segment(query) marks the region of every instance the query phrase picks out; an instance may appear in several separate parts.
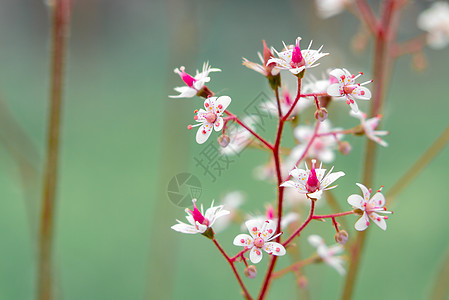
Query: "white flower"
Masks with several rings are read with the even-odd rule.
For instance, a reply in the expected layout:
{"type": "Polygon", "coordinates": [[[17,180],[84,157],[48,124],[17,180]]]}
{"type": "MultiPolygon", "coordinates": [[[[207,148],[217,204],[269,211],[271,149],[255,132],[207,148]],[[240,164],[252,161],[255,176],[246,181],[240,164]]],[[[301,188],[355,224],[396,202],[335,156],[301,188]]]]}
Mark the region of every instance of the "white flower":
{"type": "Polygon", "coordinates": [[[308,237],[309,243],[313,246],[317,248],[317,253],[324,262],[335,269],[340,275],[344,275],[346,272],[343,266],[344,261],[342,257],[337,255],[343,253],[343,248],[341,245],[337,244],[328,248],[323,239],[317,235],[312,235],[308,237]]]}
{"type": "Polygon", "coordinates": [[[449,3],[441,1],[432,4],[430,8],[422,12],[419,16],[417,22],[419,28],[429,33],[427,37],[428,43],[432,48],[436,49],[440,49],[444,47],[449,44],[449,3]]]}
{"type": "MultiPolygon", "coordinates": [[[[312,158],[316,158],[322,162],[329,163],[335,159],[334,149],[337,147],[338,141],[342,138],[342,134],[336,134],[336,136],[330,134],[315,138],[307,152],[307,157],[312,158]]],[[[292,149],[289,160],[294,163],[300,158],[306,149],[309,142],[314,134],[314,128],[308,126],[303,125],[295,127],[294,131],[294,135],[299,143],[299,145],[292,149]]],[[[330,121],[326,120],[321,123],[317,134],[324,134],[333,131],[339,131],[339,128],[332,129],[330,121]]]]}
{"type": "Polygon", "coordinates": [[[200,126],[197,132],[196,138],[197,144],[202,144],[207,141],[214,127],[215,131],[219,131],[223,128],[224,122],[222,116],[223,113],[229,105],[231,101],[231,98],[227,96],[223,96],[219,97],[210,97],[205,100],[204,103],[205,110],[201,108],[199,111],[195,111],[196,113],[194,119],[199,123],[195,125],[189,125],[187,129],[191,129],[194,127],[200,126]]]}
{"type": "Polygon", "coordinates": [[[315,0],[316,8],[317,6],[318,15],[322,18],[328,18],[338,14],[342,12],[345,8],[345,6],[351,2],[351,0],[315,0]]]}
{"type": "Polygon", "coordinates": [[[230,211],[230,213],[224,216],[216,221],[214,227],[215,232],[220,232],[224,230],[229,226],[231,222],[235,217],[235,212],[243,203],[245,198],[242,192],[238,191],[233,191],[226,194],[223,198],[221,202],[224,208],[230,211]]]}
{"type": "Polygon", "coordinates": [[[346,96],[347,100],[346,102],[356,114],[358,111],[358,106],[354,99],[363,100],[367,100],[371,99],[371,93],[369,89],[362,86],[372,82],[371,80],[361,84],[355,83],[355,79],[364,74],[362,72],[358,75],[352,75],[348,70],[344,69],[335,69],[330,72],[331,79],[333,79],[335,83],[330,85],[327,90],[328,94],[335,97],[346,96]]]}
{"type": "Polygon", "coordinates": [[[201,212],[196,206],[196,199],[192,200],[194,208],[193,210],[187,209],[185,211],[187,214],[186,218],[189,224],[184,223],[178,220],[177,219],[178,224],[172,226],[171,228],[176,231],[189,234],[205,233],[208,228],[211,228],[214,223],[217,219],[230,213],[229,211],[223,209],[223,205],[213,207],[215,201],[212,201],[211,207],[207,209],[204,214],[203,205],[201,205],[201,212]]]}
{"type": "Polygon", "coordinates": [[[368,190],[364,185],[357,183],[362,191],[363,197],[359,195],[355,194],[349,196],[347,200],[349,204],[353,206],[356,209],[360,209],[363,213],[360,219],[355,223],[355,229],[359,231],[364,231],[368,227],[370,223],[370,219],[376,223],[381,229],[386,230],[386,222],[385,220],[389,217],[379,215],[379,213],[383,213],[390,214],[391,212],[386,210],[384,206],[386,201],[382,193],[380,193],[381,189],[379,189],[375,195],[370,199],[371,189],[368,190]]]}
{"type": "MultiPolygon", "coordinates": [[[[293,104],[295,99],[291,95],[288,89],[284,86],[282,89],[282,95],[280,98],[280,103],[282,115],[285,115],[290,109],[293,104]]],[[[294,108],[290,116],[296,116],[313,103],[312,99],[304,98],[300,98],[294,108]]],[[[265,102],[260,105],[261,109],[277,117],[278,113],[277,103],[275,99],[265,102]]]]}
{"type": "Polygon", "coordinates": [[[284,246],[276,242],[269,242],[278,237],[281,233],[273,236],[276,230],[276,223],[272,220],[267,220],[263,221],[257,220],[250,220],[244,223],[249,231],[251,235],[245,234],[240,234],[234,238],[233,244],[237,246],[243,246],[247,248],[251,248],[249,257],[252,263],[259,263],[262,258],[262,249],[269,254],[280,256],[287,254],[284,246]]]}
{"type": "Polygon", "coordinates": [[[179,75],[186,85],[181,87],[176,87],[173,89],[181,94],[168,97],[172,98],[189,98],[193,97],[205,87],[205,83],[210,81],[209,72],[220,72],[221,70],[217,68],[211,68],[207,61],[203,66],[202,72],[196,71],[196,75],[194,77],[185,72],[185,67],[183,66],[174,70],[175,73],[179,74],[179,75]]]}
{"type": "Polygon", "coordinates": [[[301,72],[307,68],[311,68],[320,65],[318,64],[314,64],[317,60],[329,54],[327,53],[321,53],[322,46],[317,50],[311,50],[312,41],[311,41],[307,50],[300,50],[299,44],[301,39],[299,36],[296,40],[296,45],[288,47],[284,44],[285,50],[280,52],[273,49],[277,54],[279,58],[272,58],[268,60],[267,65],[274,63],[278,69],[284,69],[289,70],[292,74],[297,75],[301,72]]]}
{"type": "MultiPolygon", "coordinates": [[[[247,129],[238,125],[235,125],[226,130],[226,134],[229,136],[230,142],[226,147],[221,147],[220,152],[224,155],[235,155],[241,152],[251,141],[253,136],[247,129]]],[[[242,122],[251,129],[255,131],[256,124],[260,120],[256,115],[251,115],[243,118],[242,122]]]]}
{"type": "Polygon", "coordinates": [[[295,169],[290,172],[290,175],[298,181],[294,181],[288,180],[280,185],[286,187],[291,187],[296,188],[299,193],[306,194],[309,198],[316,199],[320,199],[323,191],[335,188],[338,185],[330,186],[332,183],[345,174],[344,172],[338,172],[332,173],[333,166],[326,176],[325,175],[326,169],[319,168],[315,169],[316,160],[312,160],[312,166],[310,170],[308,169],[307,164],[305,164],[306,170],[300,169],[295,169]]]}
{"type": "Polygon", "coordinates": [[[366,117],[368,116],[364,113],[359,111],[359,113],[354,113],[351,110],[350,114],[355,117],[359,119],[360,119],[362,127],[366,136],[380,145],[386,147],[388,146],[387,142],[386,142],[379,137],[380,136],[384,136],[389,134],[389,132],[387,131],[377,131],[375,130],[378,125],[378,124],[382,117],[382,115],[378,115],[374,117],[367,120],[366,117]]]}

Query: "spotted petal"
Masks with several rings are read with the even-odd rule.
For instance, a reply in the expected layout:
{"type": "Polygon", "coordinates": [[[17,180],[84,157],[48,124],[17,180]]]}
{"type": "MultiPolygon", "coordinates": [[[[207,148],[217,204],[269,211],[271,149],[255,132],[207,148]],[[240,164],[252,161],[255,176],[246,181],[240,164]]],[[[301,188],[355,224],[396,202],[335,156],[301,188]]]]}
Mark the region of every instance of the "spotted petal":
{"type": "Polygon", "coordinates": [[[370,193],[368,189],[362,184],[358,183],[356,183],[357,187],[358,185],[361,190],[363,195],[363,198],[366,200],[364,201],[369,201],[370,197],[370,193]]]}
{"type": "Polygon", "coordinates": [[[382,193],[378,192],[371,198],[370,203],[376,204],[375,205],[375,206],[384,207],[386,201],[384,195],[382,193]]]}
{"type": "Polygon", "coordinates": [[[355,224],[355,229],[358,231],[362,231],[366,230],[366,229],[369,225],[369,219],[366,212],[364,212],[362,216],[360,218],[355,224]]]}
{"type": "Polygon", "coordinates": [[[333,83],[335,84],[331,84],[327,89],[327,92],[330,96],[339,97],[344,95],[341,91],[339,83],[333,83]]]}
{"type": "Polygon", "coordinates": [[[351,93],[354,98],[361,100],[368,100],[372,98],[371,91],[367,88],[362,86],[358,86],[354,89],[353,89],[352,93],[351,93]]]}
{"type": "Polygon", "coordinates": [[[262,248],[262,249],[269,254],[275,255],[278,256],[282,256],[286,254],[286,249],[281,244],[274,242],[266,242],[262,248]]]}
{"type": "Polygon", "coordinates": [[[247,221],[246,220],[245,224],[248,229],[248,230],[253,238],[258,237],[258,235],[261,231],[263,224],[264,220],[252,219],[247,221]]]}
{"type": "Polygon", "coordinates": [[[215,109],[214,113],[221,115],[227,108],[231,102],[231,98],[228,96],[220,96],[215,102],[215,104],[214,109],[215,109]]]}
{"type": "Polygon", "coordinates": [[[363,197],[357,194],[353,194],[348,197],[347,202],[351,205],[356,208],[361,209],[363,208],[363,204],[362,204],[364,201],[363,197]]]}
{"type": "Polygon", "coordinates": [[[260,249],[261,248],[253,247],[250,252],[250,261],[255,264],[260,262],[262,258],[262,253],[260,249]]]}
{"type": "Polygon", "coordinates": [[[238,234],[234,239],[233,244],[237,246],[244,246],[250,248],[254,246],[254,240],[250,235],[246,234],[238,234]]]}
{"type": "Polygon", "coordinates": [[[332,169],[323,180],[322,183],[322,189],[329,189],[333,188],[335,187],[330,187],[328,188],[328,186],[334,182],[339,178],[345,175],[345,173],[341,171],[333,173],[331,173],[332,169]]]}
{"type": "Polygon", "coordinates": [[[219,131],[223,128],[224,124],[223,118],[221,117],[217,117],[217,118],[214,123],[214,127],[215,131],[219,131]]]}
{"type": "Polygon", "coordinates": [[[378,214],[374,212],[369,215],[370,219],[383,230],[385,231],[387,227],[385,219],[378,214]]]}

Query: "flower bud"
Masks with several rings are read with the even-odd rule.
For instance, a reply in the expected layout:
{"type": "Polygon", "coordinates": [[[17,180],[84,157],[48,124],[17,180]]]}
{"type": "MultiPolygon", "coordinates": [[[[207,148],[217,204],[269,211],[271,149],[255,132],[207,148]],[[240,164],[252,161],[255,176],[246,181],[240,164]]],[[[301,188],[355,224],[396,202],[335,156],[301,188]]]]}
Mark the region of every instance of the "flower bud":
{"type": "Polygon", "coordinates": [[[336,242],[342,245],[345,245],[348,240],[348,234],[345,230],[341,230],[335,234],[335,238],[336,242]]]}
{"type": "Polygon", "coordinates": [[[308,285],[308,281],[306,277],[305,276],[301,276],[297,279],[297,283],[300,288],[305,289],[306,289],[308,285]]]}
{"type": "Polygon", "coordinates": [[[257,275],[257,269],[254,265],[250,265],[244,269],[244,272],[245,276],[251,279],[254,279],[257,275]]]}
{"type": "Polygon", "coordinates": [[[317,110],[316,110],[315,114],[315,118],[321,122],[322,122],[327,119],[328,115],[328,112],[326,108],[323,107],[321,108],[317,110]]]}
{"type": "Polygon", "coordinates": [[[222,147],[224,148],[227,147],[230,141],[230,140],[229,136],[222,134],[224,135],[219,136],[217,139],[218,144],[222,147]]]}
{"type": "Polygon", "coordinates": [[[345,142],[340,142],[338,146],[338,149],[342,154],[347,155],[351,152],[352,148],[350,144],[348,143],[350,142],[343,141],[345,142]]]}

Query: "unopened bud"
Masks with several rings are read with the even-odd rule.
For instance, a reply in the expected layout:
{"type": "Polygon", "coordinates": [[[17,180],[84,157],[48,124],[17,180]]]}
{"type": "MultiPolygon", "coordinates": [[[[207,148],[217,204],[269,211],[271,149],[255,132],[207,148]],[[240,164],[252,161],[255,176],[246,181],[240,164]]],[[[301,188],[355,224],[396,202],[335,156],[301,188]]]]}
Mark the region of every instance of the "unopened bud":
{"type": "Polygon", "coordinates": [[[342,245],[345,245],[348,240],[348,234],[345,230],[341,230],[335,234],[335,238],[336,242],[342,245]]]}
{"type": "Polygon", "coordinates": [[[230,140],[229,136],[225,135],[222,135],[217,138],[217,140],[218,144],[222,147],[225,148],[229,144],[230,140]]]}
{"type": "Polygon", "coordinates": [[[257,275],[257,269],[254,265],[250,265],[244,269],[244,272],[245,276],[251,279],[254,279],[257,275]]]}
{"type": "Polygon", "coordinates": [[[327,119],[328,115],[328,112],[326,108],[322,107],[322,108],[316,110],[315,114],[315,118],[321,122],[322,122],[327,119]]]}
{"type": "Polygon", "coordinates": [[[345,141],[344,142],[340,142],[338,146],[338,149],[342,154],[347,155],[351,152],[352,148],[350,144],[348,143],[350,142],[345,141]]]}

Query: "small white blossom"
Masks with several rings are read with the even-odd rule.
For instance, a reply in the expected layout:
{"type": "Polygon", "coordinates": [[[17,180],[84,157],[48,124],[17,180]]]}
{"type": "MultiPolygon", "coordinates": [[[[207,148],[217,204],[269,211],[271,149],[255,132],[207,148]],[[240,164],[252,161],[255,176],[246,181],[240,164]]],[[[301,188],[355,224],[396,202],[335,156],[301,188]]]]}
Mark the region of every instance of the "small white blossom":
{"type": "Polygon", "coordinates": [[[352,205],[356,209],[360,209],[363,213],[361,217],[355,224],[355,229],[359,231],[364,231],[368,227],[370,223],[370,219],[383,230],[386,230],[387,226],[385,221],[389,217],[378,215],[381,213],[390,214],[391,212],[386,210],[384,206],[386,201],[385,198],[381,192],[380,188],[375,195],[370,199],[371,189],[368,190],[364,185],[357,183],[361,190],[363,195],[363,197],[359,195],[355,194],[349,196],[347,200],[350,205],[352,205]]]}
{"type": "MultiPolygon", "coordinates": [[[[240,153],[251,141],[253,136],[246,128],[236,125],[227,129],[226,133],[229,137],[230,141],[226,147],[221,147],[220,152],[224,155],[236,155],[240,153]]],[[[251,129],[255,131],[256,129],[256,125],[259,120],[258,116],[251,115],[243,118],[242,122],[251,129]]]]}
{"type": "Polygon", "coordinates": [[[335,269],[340,275],[344,275],[346,272],[343,266],[344,262],[342,256],[336,256],[343,252],[343,248],[339,243],[328,248],[321,236],[316,235],[312,235],[308,237],[309,243],[313,246],[317,248],[317,253],[324,262],[335,269]]]}
{"type": "Polygon", "coordinates": [[[312,160],[312,166],[310,170],[308,169],[307,164],[305,164],[306,170],[300,169],[295,169],[290,172],[290,175],[296,180],[290,180],[285,182],[280,185],[286,187],[291,187],[296,188],[299,193],[306,194],[309,198],[316,199],[320,199],[322,194],[324,190],[330,190],[338,186],[329,186],[340,177],[345,175],[345,173],[340,171],[338,172],[332,173],[333,167],[325,176],[326,170],[321,168],[315,169],[316,160],[312,160]]]}
{"type": "Polygon", "coordinates": [[[217,219],[230,213],[229,211],[223,209],[223,205],[213,207],[214,203],[212,200],[211,207],[207,209],[204,214],[203,205],[201,205],[201,211],[197,209],[196,203],[196,199],[192,199],[194,210],[186,209],[185,211],[187,214],[186,218],[189,224],[184,223],[178,220],[177,219],[178,224],[172,226],[171,228],[176,231],[188,234],[205,233],[208,228],[211,228],[214,223],[217,219]]]}
{"type": "Polygon", "coordinates": [[[251,250],[249,256],[252,263],[259,263],[262,258],[262,249],[269,254],[280,256],[287,254],[284,246],[276,242],[269,242],[272,240],[276,239],[281,233],[274,235],[276,231],[276,223],[272,220],[267,220],[263,221],[257,220],[248,220],[245,224],[249,231],[251,235],[245,234],[240,234],[234,238],[233,244],[237,246],[243,246],[251,250]]]}
{"type": "MultiPolygon", "coordinates": [[[[312,158],[316,158],[322,162],[327,163],[332,162],[335,158],[334,150],[337,148],[338,142],[342,138],[342,134],[330,134],[315,138],[307,152],[307,157],[312,158]]],[[[294,130],[294,135],[299,143],[299,145],[292,149],[289,160],[294,163],[302,156],[314,134],[314,127],[303,125],[299,125],[294,130]]],[[[338,128],[332,128],[330,121],[326,120],[321,123],[317,134],[324,134],[333,131],[338,131],[342,129],[338,128]]]]}
{"type": "Polygon", "coordinates": [[[285,50],[280,52],[274,51],[278,56],[278,58],[272,58],[268,60],[267,65],[275,63],[276,64],[276,68],[289,70],[292,74],[297,75],[301,72],[308,68],[310,68],[320,65],[315,63],[317,60],[329,54],[320,52],[323,46],[322,46],[317,50],[311,50],[312,41],[311,41],[307,50],[301,50],[299,46],[301,38],[297,37],[295,46],[288,47],[284,44],[285,50]]]}
{"type": "Polygon", "coordinates": [[[358,106],[354,99],[361,100],[367,100],[371,99],[371,93],[369,89],[362,86],[372,82],[372,80],[359,84],[354,81],[360,76],[364,74],[362,72],[358,75],[352,75],[348,70],[344,69],[335,69],[330,72],[331,79],[335,82],[328,87],[327,91],[330,96],[338,97],[342,96],[346,96],[347,100],[346,102],[356,114],[358,111],[358,106]]]}
{"type": "Polygon", "coordinates": [[[197,144],[202,144],[207,141],[211,133],[213,127],[216,131],[220,131],[223,128],[224,122],[222,115],[231,102],[231,98],[227,96],[223,96],[219,97],[210,97],[204,100],[204,105],[205,109],[196,110],[195,121],[199,123],[195,125],[189,125],[187,129],[191,129],[194,127],[200,126],[197,132],[196,138],[197,144]]]}
{"type": "Polygon", "coordinates": [[[207,61],[203,66],[202,72],[196,71],[196,75],[194,77],[189,74],[185,72],[185,67],[183,66],[174,70],[174,72],[178,74],[187,86],[176,87],[173,89],[181,94],[168,97],[172,98],[189,98],[193,97],[202,90],[206,83],[210,81],[209,72],[220,72],[221,70],[217,68],[211,68],[207,61]]]}
{"type": "Polygon", "coordinates": [[[441,49],[449,44],[449,3],[441,1],[433,3],[431,7],[420,14],[417,21],[419,28],[423,30],[428,32],[427,40],[430,47],[437,49],[441,49]]]}
{"type": "Polygon", "coordinates": [[[379,137],[380,136],[384,136],[389,134],[389,132],[387,131],[381,131],[375,130],[379,123],[382,117],[382,115],[376,115],[375,117],[368,119],[366,119],[367,115],[359,110],[359,113],[353,113],[351,110],[350,114],[355,117],[359,119],[360,119],[362,127],[366,136],[380,145],[386,147],[388,146],[387,142],[386,142],[379,137]]]}
{"type": "Polygon", "coordinates": [[[346,5],[350,4],[352,0],[315,0],[316,8],[317,6],[317,11],[319,16],[324,19],[327,18],[334,16],[344,11],[346,5]]]}
{"type": "MultiPolygon", "coordinates": [[[[289,111],[294,102],[295,98],[291,96],[289,90],[284,86],[282,89],[282,95],[280,98],[281,113],[284,115],[289,111]]],[[[290,116],[292,117],[296,116],[313,103],[312,99],[304,98],[300,98],[294,108],[290,116]]],[[[260,106],[262,110],[267,112],[274,116],[278,116],[278,111],[276,99],[269,100],[271,101],[263,102],[260,106]]]]}

